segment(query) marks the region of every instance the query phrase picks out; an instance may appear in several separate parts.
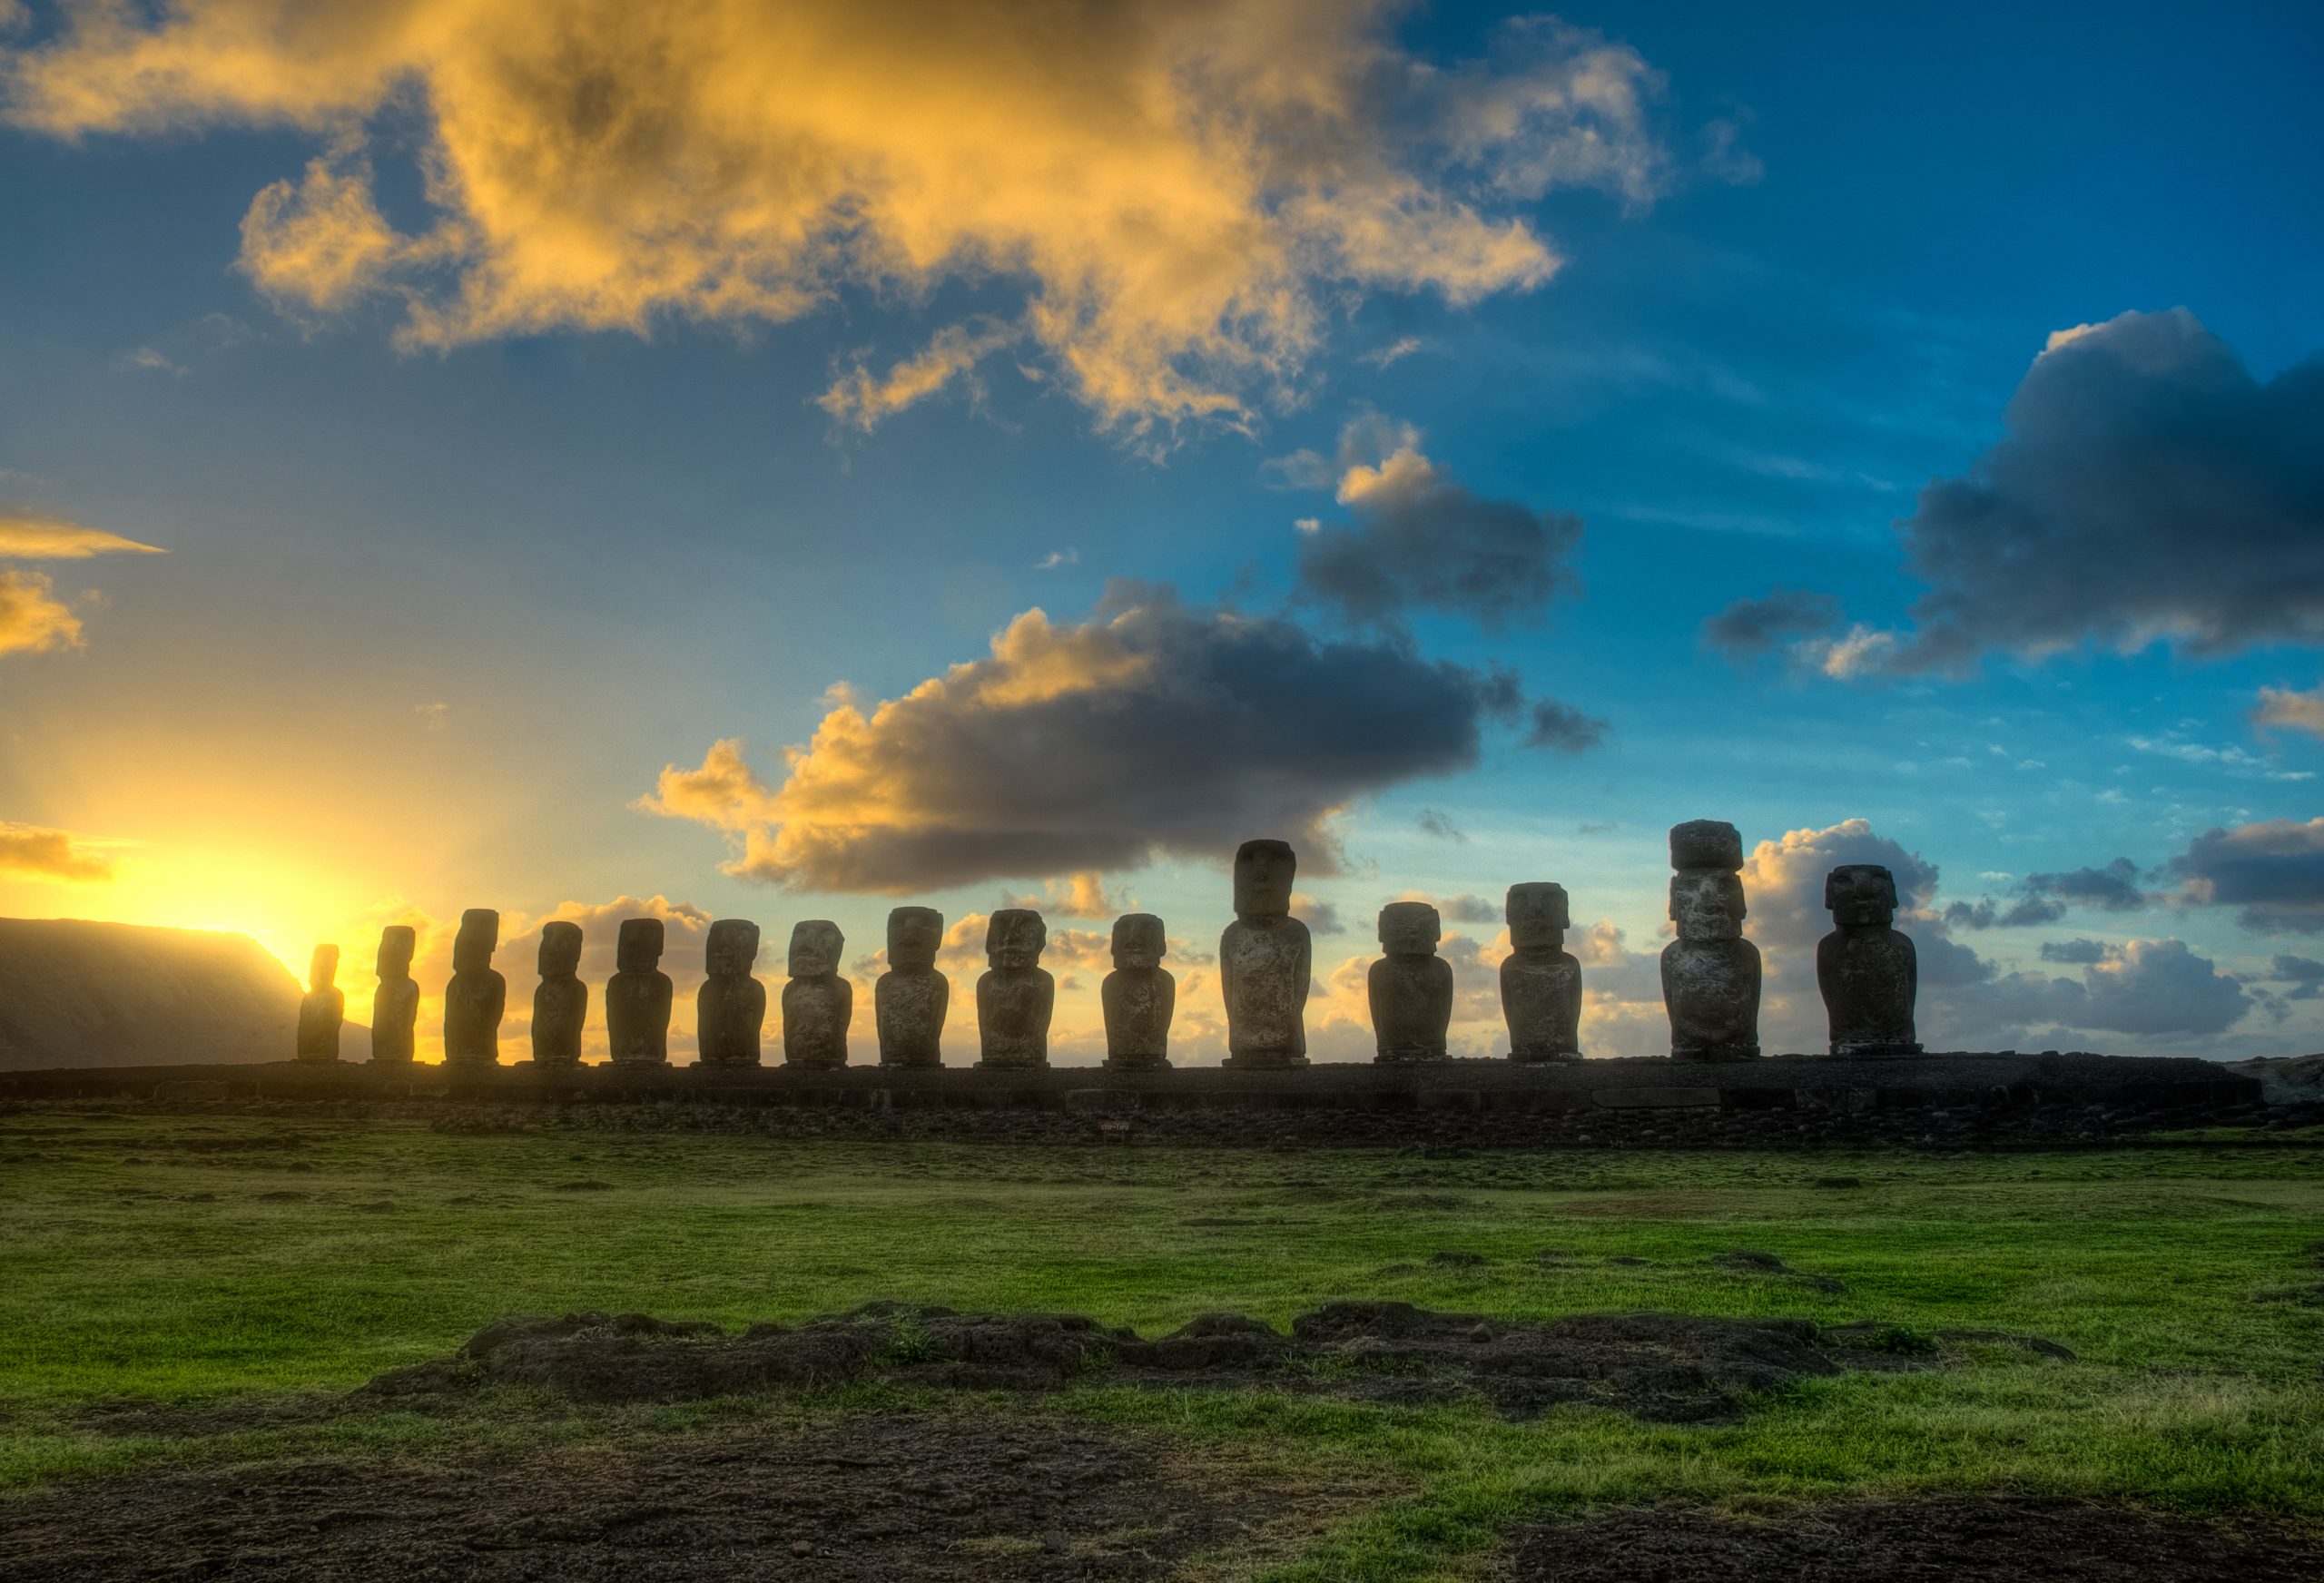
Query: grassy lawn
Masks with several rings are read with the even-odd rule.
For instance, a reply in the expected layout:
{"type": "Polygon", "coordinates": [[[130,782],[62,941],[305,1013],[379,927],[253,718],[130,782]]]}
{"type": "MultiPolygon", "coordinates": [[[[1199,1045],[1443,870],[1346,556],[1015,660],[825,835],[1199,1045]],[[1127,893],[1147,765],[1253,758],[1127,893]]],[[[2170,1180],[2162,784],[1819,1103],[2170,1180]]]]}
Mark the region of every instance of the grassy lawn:
{"type": "Polygon", "coordinates": [[[1504,1316],[1634,1308],[2032,1333],[2073,1349],[2072,1363],[1999,1342],[1955,1347],[1940,1369],[1807,1381],[1729,1426],[1659,1427],[1596,1409],[1514,1425],[1470,1409],[1398,1409],[1265,1393],[1087,1391],[1068,1410],[1399,1480],[1413,1491],[1339,1529],[1283,1578],[1436,1578],[1527,1514],[1609,1500],[1678,1496],[1742,1507],[1840,1494],[2007,1488],[2324,1519],[2323,1149],[2185,1149],[1985,1156],[1630,1153],[1469,1155],[786,1142],[734,1134],[542,1129],[478,1136],[306,1114],[179,1116],[41,1106],[0,1112],[0,1485],[15,1488],[166,1461],[326,1453],[431,1458],[545,1439],[680,1432],[709,1413],[851,1411],[872,1395],[595,1414],[544,1402],[504,1402],[467,1421],[384,1411],[280,1423],[221,1416],[214,1432],[123,1433],[94,1426],[126,1401],[224,1408],[339,1392],[385,1369],[443,1354],[493,1318],[594,1308],[743,1323],[809,1317],[883,1296],[966,1308],[1071,1310],[1151,1332],[1223,1307],[1282,1322],[1329,1298],[1380,1296],[1504,1316]],[[1710,1263],[1737,1248],[1764,1251],[1846,1290],[1710,1263]],[[1482,1254],[1481,1265],[1431,1264],[1440,1251],[1482,1254]]]}

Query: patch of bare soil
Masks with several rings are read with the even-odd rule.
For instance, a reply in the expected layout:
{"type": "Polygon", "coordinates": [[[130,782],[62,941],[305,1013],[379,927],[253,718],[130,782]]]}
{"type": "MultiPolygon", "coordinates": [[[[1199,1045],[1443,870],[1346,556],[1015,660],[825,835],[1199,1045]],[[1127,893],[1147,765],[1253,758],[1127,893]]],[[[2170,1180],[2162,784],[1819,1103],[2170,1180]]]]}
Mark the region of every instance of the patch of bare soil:
{"type": "Polygon", "coordinates": [[[1960,1497],[1911,1501],[1850,1502],[1758,1519],[1662,1508],[1633,1508],[1551,1524],[1525,1535],[1500,1577],[1510,1583],[1953,1583],[1965,1578],[2002,1578],[2043,1583],[2310,1583],[2324,1573],[2324,1547],[2314,1533],[2283,1527],[2220,1523],[2080,1502],[1960,1497]]]}
{"type": "Polygon", "coordinates": [[[0,1576],[25,1583],[90,1583],[90,1579],[327,1578],[344,1583],[454,1578],[621,1583],[781,1578],[793,1583],[963,1583],[1158,1579],[1195,1556],[1268,1555],[1380,1492],[1292,1486],[1244,1467],[1190,1467],[1160,1440],[1032,1417],[872,1414],[810,1429],[676,1435],[444,1470],[311,1462],[67,1486],[0,1509],[0,1576]]]}

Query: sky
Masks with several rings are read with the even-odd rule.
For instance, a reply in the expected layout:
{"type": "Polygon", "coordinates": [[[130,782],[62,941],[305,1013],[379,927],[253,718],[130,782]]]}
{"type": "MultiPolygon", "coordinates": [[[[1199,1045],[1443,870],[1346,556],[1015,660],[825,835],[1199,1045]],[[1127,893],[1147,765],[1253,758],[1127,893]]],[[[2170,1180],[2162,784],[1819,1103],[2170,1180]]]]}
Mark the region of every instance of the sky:
{"type": "Polygon", "coordinates": [[[332,940],[359,1021],[379,926],[419,925],[425,1054],[460,909],[498,907],[517,1054],[541,920],[576,919],[602,978],[620,917],[665,916],[683,1053],[710,919],[758,919],[773,982],[794,921],[833,919],[867,993],[892,905],[939,907],[956,990],[948,1058],[970,1059],[984,918],[1009,904],[1048,915],[1059,1061],[1095,1061],[1110,919],[1145,909],[1168,923],[1182,1063],[1224,1053],[1215,959],[1238,841],[1291,839],[1317,962],[1310,1039],[1318,1058],[1369,1057],[1363,986],[1382,903],[1424,896],[1443,912],[1462,1054],[1505,1051],[1493,985],[1509,884],[1556,880],[1571,891],[1590,1054],[1659,1053],[1669,825],[1708,816],[1741,829],[1771,1048],[1822,1047],[1812,968],[1826,868],[1874,860],[1896,870],[1931,1047],[2258,1055],[2324,1048],[2324,196],[2309,175],[2324,146],[2324,16],[2307,5],[1610,5],[1561,12],[1287,0],[619,4],[619,0],[205,0],[0,5],[0,913],[238,929],[295,966],[332,940]]]}

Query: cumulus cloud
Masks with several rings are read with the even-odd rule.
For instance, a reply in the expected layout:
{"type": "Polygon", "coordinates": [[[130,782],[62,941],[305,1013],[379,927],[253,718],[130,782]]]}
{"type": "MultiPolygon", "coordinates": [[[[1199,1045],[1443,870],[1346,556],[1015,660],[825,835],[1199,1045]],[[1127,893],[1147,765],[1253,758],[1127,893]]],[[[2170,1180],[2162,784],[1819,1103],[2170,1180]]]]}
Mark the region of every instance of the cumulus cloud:
{"type": "Polygon", "coordinates": [[[2015,899],[2004,905],[1987,896],[1975,902],[1955,901],[1945,909],[1947,923],[1974,929],[2037,926],[2059,921],[2074,907],[2111,912],[2137,911],[2157,900],[2140,886],[2138,867],[2128,858],[2117,858],[2102,867],[2085,867],[2067,871],[2038,871],[2026,875],[2012,887],[2015,899]]]}
{"type": "Polygon", "coordinates": [[[78,559],[114,553],[162,554],[159,547],[132,540],[122,536],[55,517],[0,509],[0,559],[78,559]]]}
{"type": "Polygon", "coordinates": [[[1291,911],[1293,916],[1307,925],[1312,934],[1320,935],[1343,933],[1347,930],[1337,907],[1329,901],[1305,893],[1295,892],[1292,898],[1291,911]]]}
{"type": "Polygon", "coordinates": [[[2173,899],[2186,905],[2240,908],[2239,921],[2246,928],[2270,935],[2324,933],[2324,817],[2302,822],[2279,819],[2206,831],[2164,865],[2164,873],[2179,883],[2173,899]]]}
{"type": "Polygon", "coordinates": [[[1608,722],[1553,700],[1535,700],[1527,710],[1527,728],[1523,740],[1526,747],[1567,753],[1585,752],[1602,745],[1612,731],[1608,722]]]}
{"type": "Polygon", "coordinates": [[[111,857],[65,831],[0,821],[0,873],[62,880],[90,882],[112,880],[115,866],[111,857]]]}
{"type": "Polygon", "coordinates": [[[2260,687],[2257,705],[2251,715],[2252,723],[2260,730],[2292,730],[2324,739],[2324,685],[2304,691],[2284,688],[2260,687]]]}
{"type": "MultiPolygon", "coordinates": [[[[1641,208],[1671,184],[1671,164],[1654,119],[1660,78],[1628,47],[1538,18],[1503,26],[1484,61],[1423,61],[1397,44],[1391,0],[1087,0],[1031,9],[991,0],[869,0],[845,8],[791,0],[642,7],[618,0],[395,0],[320,10],[290,0],[180,0],[165,8],[74,5],[55,38],[0,56],[8,113],[18,125],[64,137],[230,125],[290,126],[320,145],[315,164],[259,194],[244,224],[243,267],[276,300],[326,312],[378,292],[403,302],[403,342],[427,348],[557,329],[645,330],[664,317],[735,324],[798,318],[854,286],[919,302],[946,280],[1007,280],[1024,300],[1016,325],[1067,388],[1109,425],[1246,415],[1253,393],[1285,388],[1347,297],[1370,290],[1431,290],[1456,304],[1543,283],[1562,261],[1517,209],[1555,188],[1598,188],[1641,208]],[[419,169],[429,218],[409,233],[392,228],[373,192],[372,167],[409,157],[419,169]]],[[[973,359],[949,329],[891,375],[845,375],[828,399],[842,422],[864,423],[960,378],[973,359]]]]}
{"type": "Polygon", "coordinates": [[[44,575],[0,566],[0,653],[44,651],[77,647],[82,642],[82,623],[71,608],[56,597],[53,582],[44,575]]]}
{"type": "Polygon", "coordinates": [[[1702,636],[1709,646],[1738,661],[1752,658],[1836,629],[1843,619],[1841,604],[1836,595],[1804,589],[1777,587],[1765,596],[1737,601],[1703,623],[1702,636]]]}
{"type": "Polygon", "coordinates": [[[1132,902],[1106,890],[1100,874],[1085,870],[1045,885],[1039,891],[1025,894],[1004,892],[1000,904],[1005,908],[1033,909],[1055,916],[1076,918],[1109,918],[1135,909],[1132,902]]]}
{"type": "Polygon", "coordinates": [[[2041,943],[2038,953],[2042,960],[2055,963],[2079,965],[2093,964],[2106,959],[2111,948],[2103,942],[2088,939],[2075,939],[2063,941],[2045,941],[2041,943]]]}

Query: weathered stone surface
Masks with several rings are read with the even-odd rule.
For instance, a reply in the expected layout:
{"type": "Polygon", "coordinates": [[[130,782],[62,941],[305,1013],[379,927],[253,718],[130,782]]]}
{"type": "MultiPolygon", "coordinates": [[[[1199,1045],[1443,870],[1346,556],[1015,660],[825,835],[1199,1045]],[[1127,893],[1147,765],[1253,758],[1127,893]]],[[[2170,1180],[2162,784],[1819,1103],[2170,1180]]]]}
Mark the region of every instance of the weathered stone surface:
{"type": "Polygon", "coordinates": [[[705,955],[707,977],[697,996],[697,1033],[700,1064],[714,1067],[758,1067],[761,1063],[761,1043],[766,1000],[764,986],[751,974],[760,949],[760,926],[746,919],[714,920],[708,932],[705,955]]]}
{"type": "Polygon", "coordinates": [[[416,948],[416,930],[409,925],[392,925],[383,928],[376,957],[377,987],[373,1000],[370,1030],[371,1061],[380,1065],[408,1065],[413,1060],[419,988],[409,972],[416,948]]]}
{"type": "Polygon", "coordinates": [[[1168,1068],[1167,1039],[1175,1010],[1175,978],[1160,963],[1167,947],[1164,921],[1154,914],[1127,914],[1116,920],[1111,939],[1115,968],[1102,983],[1101,996],[1108,1045],[1106,1067],[1121,1070],[1156,1070],[1168,1068]]]}
{"type": "Polygon", "coordinates": [[[1671,1027],[1673,1057],[1692,1060],[1747,1060],[1758,1056],[1758,1020],[1761,992],[1761,963],[1757,946],[1740,937],[1747,906],[1742,881],[1727,861],[1740,867],[1740,842],[1715,833],[1734,834],[1732,826],[1699,821],[1672,831],[1672,852],[1716,855],[1718,864],[1680,870],[1670,881],[1669,911],[1679,936],[1662,953],[1659,971],[1671,1027]]]}
{"type": "Polygon", "coordinates": [[[840,1067],[848,1064],[847,1036],[852,1018],[853,985],[838,972],[845,942],[837,924],[825,920],[807,920],[796,925],[791,940],[788,963],[790,979],[782,995],[783,1035],[785,1065],[812,1067],[840,1067]]]}
{"type": "Polygon", "coordinates": [[[666,944],[664,920],[653,917],[623,919],[617,934],[616,971],[605,987],[611,1059],[618,1066],[667,1066],[667,1034],[674,1003],[674,984],[657,967],[666,944]]]}
{"type": "Polygon", "coordinates": [[[584,942],[581,926],[564,919],[543,924],[537,959],[540,982],[536,991],[530,1033],[533,1056],[536,1065],[575,1066],[580,1062],[589,993],[576,975],[584,942]]]}
{"type": "Polygon", "coordinates": [[[1580,961],[1563,949],[1564,931],[1570,927],[1570,900],[1562,886],[1546,881],[1512,885],[1507,894],[1504,910],[1513,949],[1500,968],[1501,998],[1511,1044],[1510,1058],[1520,1063],[1581,1059],[1577,1030],[1583,996],[1580,961]]]}
{"type": "Polygon", "coordinates": [[[1048,1065],[1048,1036],[1054,1007],[1054,979],[1037,964],[1046,941],[1046,927],[1039,912],[1028,909],[996,909],[989,920],[987,950],[990,970],[980,978],[977,989],[981,1057],[978,1065],[985,1069],[1043,1070],[1048,1065]]]}
{"type": "Polygon", "coordinates": [[[1222,988],[1228,1021],[1228,1067],[1250,1069],[1277,1069],[1307,1065],[1304,1015],[1312,978],[1312,941],[1306,924],[1288,915],[1296,861],[1289,843],[1277,840],[1256,840],[1243,843],[1234,861],[1234,903],[1236,919],[1222,935],[1219,958],[1222,988]]]}
{"type": "Polygon", "coordinates": [[[497,944],[498,913],[487,908],[464,910],[454,942],[454,973],[445,991],[444,1055],[448,1063],[492,1065],[498,1060],[497,1034],[505,1012],[506,979],[489,965],[497,944]]]}
{"type": "Polygon", "coordinates": [[[914,905],[892,909],[886,926],[889,968],[875,984],[875,1016],[881,1066],[896,1067],[940,1067],[940,1039],[949,1008],[950,981],[934,965],[943,937],[943,919],[936,909],[914,905]]]}
{"type": "Polygon", "coordinates": [[[338,1061],[340,1034],[344,1018],[344,998],[334,983],[340,955],[338,945],[317,945],[310,959],[309,991],[300,1001],[295,1051],[299,1061],[328,1063],[338,1061]]]}
{"type": "Polygon", "coordinates": [[[1435,953],[1443,931],[1437,909],[1426,902],[1403,901],[1388,903],[1378,915],[1378,933],[1384,954],[1368,971],[1367,988],[1379,1062],[1393,1065],[1448,1060],[1447,1037],[1454,994],[1452,967],[1435,953]]]}
{"type": "Polygon", "coordinates": [[[1830,1053],[1846,1056],[1895,1056],[1919,1053],[1915,1021],[1917,978],[1916,954],[1912,939],[1892,927],[1897,901],[1893,873],[1880,865],[1857,864],[1835,867],[1827,876],[1826,906],[1832,911],[1837,928],[1818,943],[1817,978],[1829,1017],[1830,1053]]]}

